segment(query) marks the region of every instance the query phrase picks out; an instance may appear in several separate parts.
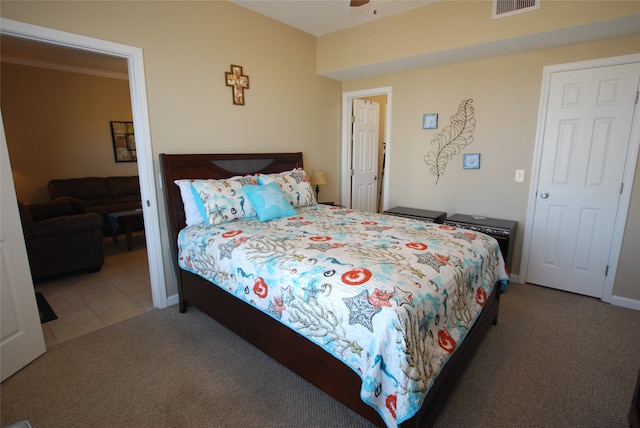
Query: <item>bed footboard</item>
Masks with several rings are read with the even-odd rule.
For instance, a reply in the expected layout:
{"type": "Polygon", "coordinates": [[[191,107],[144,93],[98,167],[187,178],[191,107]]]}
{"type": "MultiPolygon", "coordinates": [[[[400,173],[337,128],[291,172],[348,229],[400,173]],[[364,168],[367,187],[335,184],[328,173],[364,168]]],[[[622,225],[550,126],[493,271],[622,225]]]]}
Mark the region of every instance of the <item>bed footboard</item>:
{"type": "Polygon", "coordinates": [[[218,287],[187,271],[181,271],[183,287],[182,304],[186,308],[188,304],[196,307],[274,359],[361,415],[379,426],[385,426],[377,412],[371,407],[360,400],[360,387],[361,381],[357,374],[337,359],[304,337],[267,315],[218,287]],[[293,348],[297,352],[290,352],[293,348]]]}
{"type": "MultiPolygon", "coordinates": [[[[200,277],[187,271],[181,270],[182,293],[180,297],[180,307],[185,309],[191,304],[201,310],[244,339],[311,383],[378,426],[385,426],[380,416],[375,410],[360,399],[361,378],[344,364],[318,346],[274,319],[200,277]],[[295,354],[289,351],[296,348],[295,354]]],[[[447,363],[435,381],[419,413],[411,419],[403,423],[402,427],[423,427],[432,424],[446,398],[463,372],[474,351],[490,326],[497,323],[500,293],[497,284],[489,296],[482,312],[467,336],[447,363]]]]}

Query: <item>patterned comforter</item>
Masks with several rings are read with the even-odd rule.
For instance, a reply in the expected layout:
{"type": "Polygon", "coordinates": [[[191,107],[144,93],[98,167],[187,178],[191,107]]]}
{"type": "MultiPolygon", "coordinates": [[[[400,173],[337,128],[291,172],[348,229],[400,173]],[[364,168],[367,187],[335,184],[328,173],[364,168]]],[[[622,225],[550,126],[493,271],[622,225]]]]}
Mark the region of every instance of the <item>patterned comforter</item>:
{"type": "Polygon", "coordinates": [[[362,378],[361,398],[379,412],[388,426],[396,426],[416,413],[437,374],[475,321],[495,283],[509,279],[496,240],[484,234],[392,216],[367,213],[323,205],[297,208],[298,215],[261,223],[255,218],[233,221],[213,227],[198,225],[185,228],[178,237],[180,267],[203,277],[263,311],[305,336],[348,365],[362,378]]]}

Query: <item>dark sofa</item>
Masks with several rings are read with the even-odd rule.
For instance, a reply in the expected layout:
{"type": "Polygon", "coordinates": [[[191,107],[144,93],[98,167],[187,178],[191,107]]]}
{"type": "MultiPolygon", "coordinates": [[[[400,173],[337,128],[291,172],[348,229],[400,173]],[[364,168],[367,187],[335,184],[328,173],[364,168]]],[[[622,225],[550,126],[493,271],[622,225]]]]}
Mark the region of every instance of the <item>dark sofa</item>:
{"type": "Polygon", "coordinates": [[[103,242],[104,242],[102,217],[95,213],[79,214],[74,210],[69,201],[62,200],[28,205],[18,201],[25,241],[33,281],[56,275],[79,271],[99,271],[104,263],[103,242]]]}
{"type": "MultiPolygon", "coordinates": [[[[142,208],[139,181],[139,176],[114,176],[112,177],[89,177],[51,180],[48,184],[49,195],[51,200],[68,200],[78,213],[99,213],[103,220],[103,236],[111,236],[113,232],[107,216],[111,213],[138,209],[142,208]]],[[[142,220],[135,220],[132,226],[133,231],[144,230],[142,220]]],[[[123,225],[119,225],[118,233],[124,233],[123,225]]]]}

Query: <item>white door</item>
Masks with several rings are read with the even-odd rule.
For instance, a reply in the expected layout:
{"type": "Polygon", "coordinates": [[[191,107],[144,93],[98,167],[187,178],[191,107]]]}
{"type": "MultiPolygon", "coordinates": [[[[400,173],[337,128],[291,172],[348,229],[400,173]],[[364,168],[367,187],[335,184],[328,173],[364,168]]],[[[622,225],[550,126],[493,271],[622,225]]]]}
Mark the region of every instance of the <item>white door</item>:
{"type": "Polygon", "coordinates": [[[18,210],[3,124],[0,115],[1,140],[0,165],[1,205],[0,218],[0,306],[1,313],[0,336],[0,383],[45,352],[46,348],[38,313],[32,279],[28,264],[24,239],[18,210]]]}
{"type": "Polygon", "coordinates": [[[603,294],[609,256],[630,136],[640,76],[640,64],[636,63],[580,70],[555,72],[551,75],[545,124],[543,132],[541,159],[535,204],[527,282],[600,298],[603,294]]]}
{"type": "Polygon", "coordinates": [[[379,123],[379,103],[357,99],[353,99],[352,170],[351,208],[368,212],[376,212],[378,169],[378,145],[379,123]]]}

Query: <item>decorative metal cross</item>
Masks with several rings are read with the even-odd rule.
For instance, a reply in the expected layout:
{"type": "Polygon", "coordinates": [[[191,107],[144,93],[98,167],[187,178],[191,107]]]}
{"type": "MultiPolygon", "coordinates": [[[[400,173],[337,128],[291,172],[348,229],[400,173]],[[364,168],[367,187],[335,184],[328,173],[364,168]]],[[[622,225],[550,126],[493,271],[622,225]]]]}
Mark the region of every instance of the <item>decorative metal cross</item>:
{"type": "Polygon", "coordinates": [[[242,67],[235,65],[231,65],[231,72],[225,72],[226,86],[232,87],[232,92],[233,104],[238,105],[245,105],[244,94],[244,89],[249,89],[249,77],[242,74],[242,67]]]}

